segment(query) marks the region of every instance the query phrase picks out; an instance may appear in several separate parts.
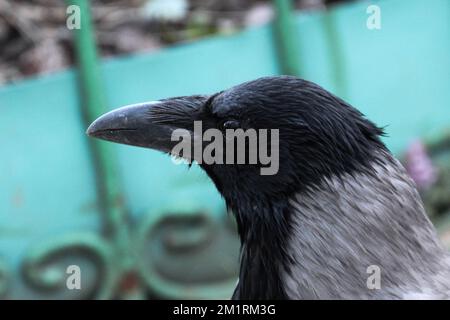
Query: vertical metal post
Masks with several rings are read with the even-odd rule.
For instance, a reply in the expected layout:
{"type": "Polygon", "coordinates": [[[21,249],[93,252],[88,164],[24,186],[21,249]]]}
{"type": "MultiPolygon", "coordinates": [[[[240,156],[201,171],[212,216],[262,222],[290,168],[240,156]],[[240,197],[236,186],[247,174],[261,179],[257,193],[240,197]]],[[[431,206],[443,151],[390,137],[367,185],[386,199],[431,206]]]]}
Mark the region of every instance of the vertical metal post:
{"type": "Polygon", "coordinates": [[[298,35],[294,22],[293,9],[292,0],[274,0],[274,4],[276,13],[276,18],[274,22],[274,29],[279,62],[281,71],[284,74],[299,76],[300,72],[299,54],[298,41],[297,43],[298,35]]]}
{"type": "Polygon", "coordinates": [[[335,93],[342,98],[346,98],[347,92],[345,73],[345,58],[343,54],[343,50],[340,39],[337,27],[335,14],[334,11],[329,11],[324,14],[323,20],[324,35],[326,42],[328,46],[328,53],[331,67],[332,79],[335,85],[335,93]]]}
{"type": "MultiPolygon", "coordinates": [[[[74,30],[75,49],[78,62],[78,69],[80,90],[82,95],[81,110],[85,127],[87,126],[100,115],[106,112],[105,93],[101,79],[98,63],[98,59],[89,5],[89,0],[66,0],[67,4],[77,6],[80,10],[80,19],[81,23],[80,28],[74,30]]],[[[99,208],[104,217],[105,227],[106,231],[110,234],[120,249],[125,250],[128,243],[128,231],[125,225],[126,216],[118,173],[115,156],[111,144],[93,139],[88,140],[92,156],[96,178],[99,208]]]]}

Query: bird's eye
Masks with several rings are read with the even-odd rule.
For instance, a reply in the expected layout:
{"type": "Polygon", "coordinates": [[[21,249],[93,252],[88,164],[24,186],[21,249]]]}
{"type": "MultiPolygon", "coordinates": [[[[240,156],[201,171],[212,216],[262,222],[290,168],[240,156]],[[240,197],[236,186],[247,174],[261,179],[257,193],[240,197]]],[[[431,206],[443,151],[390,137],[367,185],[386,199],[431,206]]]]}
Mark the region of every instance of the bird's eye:
{"type": "Polygon", "coordinates": [[[236,129],[240,128],[240,122],[236,120],[227,120],[222,123],[221,126],[224,129],[236,129]]]}

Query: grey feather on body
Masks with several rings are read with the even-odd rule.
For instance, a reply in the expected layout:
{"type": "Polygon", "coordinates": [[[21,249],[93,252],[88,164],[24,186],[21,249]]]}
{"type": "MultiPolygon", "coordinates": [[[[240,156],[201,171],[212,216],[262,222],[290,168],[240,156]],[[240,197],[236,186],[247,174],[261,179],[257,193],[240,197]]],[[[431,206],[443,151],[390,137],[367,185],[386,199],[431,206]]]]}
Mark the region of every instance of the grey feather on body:
{"type": "Polygon", "coordinates": [[[401,164],[388,153],[383,151],[377,154],[368,173],[346,174],[339,177],[324,179],[320,187],[298,194],[291,201],[293,226],[288,251],[295,262],[284,273],[284,286],[287,296],[291,299],[440,299],[450,298],[450,257],[439,241],[435,231],[424,210],[420,197],[412,180],[407,174],[401,164]],[[368,274],[366,269],[373,264],[380,268],[380,289],[369,289],[367,285],[368,274]]]}

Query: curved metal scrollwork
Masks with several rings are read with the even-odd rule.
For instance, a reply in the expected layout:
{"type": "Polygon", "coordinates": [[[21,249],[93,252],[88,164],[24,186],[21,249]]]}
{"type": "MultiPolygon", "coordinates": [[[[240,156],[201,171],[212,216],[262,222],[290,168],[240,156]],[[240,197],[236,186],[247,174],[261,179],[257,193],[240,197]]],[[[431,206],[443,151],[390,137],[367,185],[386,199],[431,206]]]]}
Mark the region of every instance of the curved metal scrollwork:
{"type": "Polygon", "coordinates": [[[112,296],[115,275],[114,264],[111,258],[111,249],[103,240],[96,236],[89,234],[74,234],[70,235],[66,235],[59,239],[54,239],[50,242],[43,243],[31,249],[25,257],[22,266],[22,273],[24,278],[25,284],[36,291],[42,296],[47,296],[51,298],[92,299],[106,299],[112,296]],[[82,287],[78,290],[69,290],[65,283],[68,276],[67,269],[70,265],[75,265],[80,266],[82,274],[82,287]]]}
{"type": "Polygon", "coordinates": [[[148,215],[137,232],[137,253],[140,257],[137,261],[140,274],[148,287],[153,293],[162,298],[189,299],[207,299],[230,298],[236,284],[238,265],[239,242],[231,223],[225,223],[221,220],[215,219],[206,213],[196,212],[185,212],[173,213],[158,212],[148,215]]]}

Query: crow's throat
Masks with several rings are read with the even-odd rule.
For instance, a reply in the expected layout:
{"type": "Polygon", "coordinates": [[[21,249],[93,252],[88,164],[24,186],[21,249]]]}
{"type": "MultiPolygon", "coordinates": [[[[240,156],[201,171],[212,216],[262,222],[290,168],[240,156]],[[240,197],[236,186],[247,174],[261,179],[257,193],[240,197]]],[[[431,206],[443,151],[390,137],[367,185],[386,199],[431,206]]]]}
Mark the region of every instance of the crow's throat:
{"type": "Polygon", "coordinates": [[[287,250],[290,231],[290,216],[288,204],[286,200],[284,203],[247,206],[243,205],[234,210],[238,226],[238,230],[241,240],[241,260],[239,278],[239,282],[232,299],[286,299],[287,297],[283,287],[283,275],[288,271],[288,267],[291,263],[287,250]]]}

